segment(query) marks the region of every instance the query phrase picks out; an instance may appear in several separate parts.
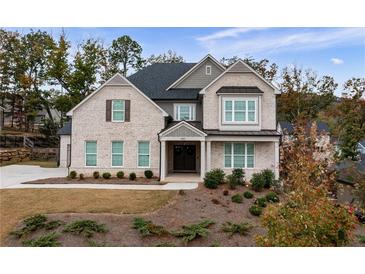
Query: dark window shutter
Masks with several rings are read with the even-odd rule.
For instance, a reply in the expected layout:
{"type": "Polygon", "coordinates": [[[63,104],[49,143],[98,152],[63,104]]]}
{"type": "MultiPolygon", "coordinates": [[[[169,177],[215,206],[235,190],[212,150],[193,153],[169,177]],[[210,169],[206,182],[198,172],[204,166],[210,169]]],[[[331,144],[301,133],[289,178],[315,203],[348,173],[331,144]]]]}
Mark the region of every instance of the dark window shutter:
{"type": "Polygon", "coordinates": [[[130,100],[125,100],[125,122],[130,122],[130,111],[131,107],[130,100]]]}
{"type": "Polygon", "coordinates": [[[112,100],[106,100],[106,121],[109,122],[111,121],[111,112],[112,104],[112,100]]]}

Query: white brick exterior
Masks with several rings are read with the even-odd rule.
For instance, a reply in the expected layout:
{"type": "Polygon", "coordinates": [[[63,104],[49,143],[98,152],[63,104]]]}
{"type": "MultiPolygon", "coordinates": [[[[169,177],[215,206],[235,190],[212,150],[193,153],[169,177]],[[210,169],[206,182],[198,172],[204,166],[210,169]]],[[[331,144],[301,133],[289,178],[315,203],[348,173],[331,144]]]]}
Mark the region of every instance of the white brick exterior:
{"type": "Polygon", "coordinates": [[[83,173],[87,176],[92,175],[93,171],[103,172],[107,171],[114,175],[117,171],[122,170],[127,174],[134,172],[139,176],[143,176],[144,171],[147,169],[153,170],[154,175],[159,176],[159,157],[160,149],[157,135],[164,127],[164,118],[160,110],[131,86],[105,86],[95,95],[75,110],[72,117],[72,154],[71,170],[75,170],[79,173],[83,173]],[[106,122],[106,100],[112,100],[114,99],[123,99],[131,101],[131,105],[130,122],[106,122]],[[138,141],[150,141],[150,168],[137,168],[137,149],[138,141]],[[124,167],[115,168],[111,166],[111,141],[124,141],[124,167]],[[97,141],[97,167],[85,167],[85,142],[86,140],[97,141]]]}

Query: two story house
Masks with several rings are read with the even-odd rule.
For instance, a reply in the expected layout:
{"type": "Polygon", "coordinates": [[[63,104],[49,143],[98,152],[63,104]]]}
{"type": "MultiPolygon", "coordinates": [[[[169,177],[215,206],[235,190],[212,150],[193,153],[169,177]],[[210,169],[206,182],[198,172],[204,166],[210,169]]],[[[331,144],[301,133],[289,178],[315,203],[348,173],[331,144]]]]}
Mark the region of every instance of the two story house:
{"type": "Polygon", "coordinates": [[[276,87],[266,80],[240,59],[226,68],[213,57],[209,54],[197,63],[155,64],[149,66],[126,78],[119,74],[115,75],[71,110],[67,113],[73,119],[59,131],[61,141],[60,148],[60,165],[90,176],[94,171],[115,173],[121,169],[127,174],[133,172],[142,177],[145,170],[150,170],[163,181],[173,174],[196,174],[201,180],[205,173],[214,168],[220,168],[229,174],[233,168],[243,168],[248,179],[256,172],[269,168],[279,177],[279,145],[280,135],[276,127],[276,96],[279,92],[276,87]]]}

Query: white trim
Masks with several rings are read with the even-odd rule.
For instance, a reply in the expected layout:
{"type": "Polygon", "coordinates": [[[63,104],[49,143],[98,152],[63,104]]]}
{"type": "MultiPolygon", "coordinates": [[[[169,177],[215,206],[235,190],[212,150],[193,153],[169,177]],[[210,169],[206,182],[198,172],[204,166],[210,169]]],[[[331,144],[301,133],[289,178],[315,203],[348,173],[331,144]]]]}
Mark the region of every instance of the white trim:
{"type": "Polygon", "coordinates": [[[223,145],[223,165],[224,169],[233,169],[237,168],[248,169],[255,169],[256,167],[256,150],[255,143],[250,142],[224,142],[223,145]],[[244,154],[236,154],[236,155],[245,157],[244,158],[244,167],[234,167],[234,155],[235,157],[234,150],[234,145],[235,143],[238,144],[244,144],[244,154]],[[231,158],[230,165],[229,167],[225,166],[225,155],[226,157],[225,150],[225,144],[230,144],[231,146],[231,152],[230,154],[231,158]],[[254,149],[254,154],[252,155],[251,154],[249,155],[247,153],[247,144],[252,144],[254,149]],[[253,167],[247,167],[247,156],[252,156],[253,156],[253,167]]]}
{"type": "Polygon", "coordinates": [[[119,168],[123,168],[124,166],[124,141],[122,140],[112,140],[110,144],[111,144],[111,167],[114,168],[118,167],[119,168]],[[113,142],[121,142],[122,144],[122,153],[116,153],[116,155],[122,155],[122,165],[120,166],[114,166],[113,163],[113,142]]]}
{"type": "Polygon", "coordinates": [[[225,69],[225,67],[211,55],[209,54],[202,59],[194,66],[179,78],[169,86],[166,90],[167,91],[175,86],[182,81],[189,75],[197,69],[203,62],[209,58],[220,68],[222,69],[222,73],[225,69]]]}
{"type": "MultiPolygon", "coordinates": [[[[141,168],[143,169],[150,168],[151,164],[151,142],[148,140],[138,140],[137,143],[137,168],[141,168]],[[149,161],[148,166],[139,166],[139,143],[141,142],[148,142],[149,144],[149,152],[148,157],[149,155],[149,161]]],[[[148,154],[141,154],[145,156],[148,154]]]]}
{"type": "MultiPolygon", "coordinates": [[[[206,137],[207,135],[207,134],[191,125],[185,121],[180,121],[180,122],[173,126],[167,130],[161,133],[159,133],[159,137],[168,138],[180,138],[178,137],[163,137],[166,135],[177,128],[184,125],[188,127],[190,129],[195,132],[202,137],[206,137]]],[[[196,138],[201,138],[199,137],[184,137],[185,139],[196,138]]]]}
{"type": "Polygon", "coordinates": [[[196,104],[194,103],[175,103],[173,104],[174,112],[174,120],[177,121],[182,121],[180,118],[180,113],[179,108],[182,106],[189,106],[190,108],[189,114],[191,119],[185,121],[195,121],[196,119],[196,104]]]}
{"type": "MultiPolygon", "coordinates": [[[[205,94],[206,90],[216,82],[228,72],[229,72],[231,68],[235,66],[236,64],[240,62],[247,66],[249,70],[257,76],[273,89],[275,94],[281,94],[280,90],[269,81],[264,78],[253,69],[241,59],[239,59],[228,68],[225,71],[219,75],[211,82],[198,93],[201,94],[205,94]]],[[[240,73],[244,73],[246,72],[242,72],[240,73]]]]}
{"type": "Polygon", "coordinates": [[[84,167],[91,168],[97,168],[98,166],[98,145],[96,140],[85,140],[84,143],[84,167]],[[86,150],[86,143],[88,142],[95,142],[96,144],[96,154],[95,152],[96,158],[96,164],[95,166],[91,166],[86,164],[87,163],[87,159],[86,155],[89,154],[95,155],[93,154],[95,153],[87,153],[86,150]]]}
{"type": "Polygon", "coordinates": [[[96,94],[106,86],[111,85],[109,86],[131,86],[158,109],[162,112],[163,116],[167,117],[169,116],[167,112],[166,112],[152,100],[140,90],[132,83],[125,77],[119,73],[117,73],[93,92],[90,94],[79,103],[66,114],[68,116],[72,116],[74,111],[83,104],[96,94]],[[127,82],[127,84],[114,84],[110,85],[109,82],[116,76],[120,76],[123,80],[127,82]]]}
{"type": "Polygon", "coordinates": [[[221,121],[222,125],[254,125],[258,124],[258,97],[230,97],[222,96],[222,104],[223,106],[221,111],[222,111],[223,118],[221,121]],[[234,104],[235,101],[244,101],[246,110],[244,111],[245,115],[245,121],[235,121],[234,118],[235,115],[234,104]],[[248,121],[248,112],[249,114],[248,105],[248,101],[254,101],[255,103],[255,120],[253,121],[248,121]],[[232,101],[232,121],[228,121],[227,122],[225,113],[226,111],[225,106],[226,108],[225,103],[227,101],[232,101]]]}
{"type": "Polygon", "coordinates": [[[205,74],[207,75],[211,75],[212,73],[212,69],[211,65],[206,65],[205,68],[205,74]],[[209,73],[208,71],[209,68],[209,73]]]}
{"type": "Polygon", "coordinates": [[[114,100],[110,100],[112,101],[111,116],[112,116],[111,119],[112,122],[122,123],[125,122],[125,100],[123,99],[112,99],[114,100]],[[113,109],[115,100],[116,101],[123,101],[124,109],[122,110],[115,110],[118,112],[122,112],[124,113],[123,118],[123,120],[114,120],[114,111],[113,109]]]}
{"type": "Polygon", "coordinates": [[[279,140],[280,138],[280,136],[211,136],[211,135],[206,138],[207,141],[214,141],[233,142],[275,142],[279,140]]]}

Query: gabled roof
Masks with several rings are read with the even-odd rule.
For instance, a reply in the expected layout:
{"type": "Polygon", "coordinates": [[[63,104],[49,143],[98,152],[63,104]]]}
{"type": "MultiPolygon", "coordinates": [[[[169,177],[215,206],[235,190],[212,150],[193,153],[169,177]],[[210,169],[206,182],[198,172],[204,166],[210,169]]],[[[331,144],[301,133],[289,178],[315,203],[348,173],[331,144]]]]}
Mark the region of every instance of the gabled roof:
{"type": "MultiPolygon", "coordinates": [[[[294,126],[291,122],[285,121],[278,121],[279,124],[283,133],[286,134],[292,134],[294,131],[294,126]]],[[[317,132],[320,134],[321,133],[325,133],[329,134],[330,132],[328,125],[324,122],[320,121],[316,121],[317,128],[317,132]]],[[[312,123],[310,122],[308,122],[306,126],[307,131],[310,127],[311,128],[312,123]]]]}
{"type": "Polygon", "coordinates": [[[241,59],[239,59],[234,63],[230,66],[221,74],[200,91],[200,94],[205,94],[205,91],[217,81],[227,73],[245,73],[250,72],[254,73],[254,74],[268,85],[274,90],[275,94],[280,94],[280,93],[279,89],[270,82],[263,77],[253,69],[241,59]]]}
{"type": "Polygon", "coordinates": [[[162,112],[163,116],[167,117],[168,115],[164,110],[153,101],[144,93],[137,87],[131,82],[121,74],[117,73],[97,89],[85,98],[77,105],[67,113],[67,116],[72,116],[74,110],[75,110],[91,98],[106,86],[130,86],[132,87],[152,104],[162,112]]]}
{"type": "Polygon", "coordinates": [[[72,120],[71,120],[67,122],[63,125],[64,126],[57,131],[57,135],[71,135],[72,127],[72,120]]]}
{"type": "Polygon", "coordinates": [[[183,127],[190,131],[195,133],[197,135],[195,136],[204,137],[208,135],[200,128],[198,128],[196,123],[191,123],[187,121],[181,121],[170,125],[160,132],[159,135],[161,137],[167,137],[173,132],[183,127]]]}
{"type": "Polygon", "coordinates": [[[172,89],[167,92],[166,90],[168,86],[196,65],[196,63],[157,63],[147,67],[128,77],[128,80],[131,82],[149,97],[153,100],[183,99],[188,100],[194,100],[198,98],[198,94],[201,89],[172,89]]]}
{"type": "Polygon", "coordinates": [[[196,70],[200,67],[200,65],[204,63],[207,59],[210,59],[213,63],[217,65],[217,67],[221,69],[222,73],[225,69],[225,67],[211,55],[209,54],[207,55],[193,67],[179,78],[168,87],[167,88],[166,90],[169,90],[173,88],[179,83],[180,83],[190,75],[196,70]]]}

